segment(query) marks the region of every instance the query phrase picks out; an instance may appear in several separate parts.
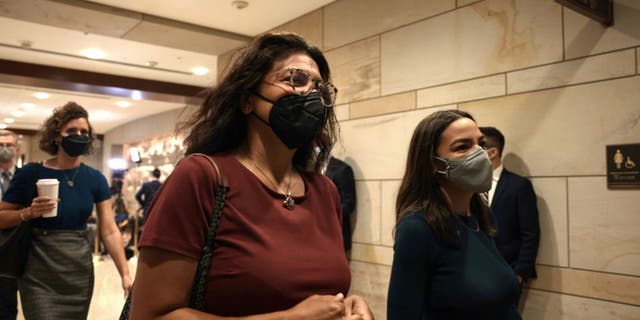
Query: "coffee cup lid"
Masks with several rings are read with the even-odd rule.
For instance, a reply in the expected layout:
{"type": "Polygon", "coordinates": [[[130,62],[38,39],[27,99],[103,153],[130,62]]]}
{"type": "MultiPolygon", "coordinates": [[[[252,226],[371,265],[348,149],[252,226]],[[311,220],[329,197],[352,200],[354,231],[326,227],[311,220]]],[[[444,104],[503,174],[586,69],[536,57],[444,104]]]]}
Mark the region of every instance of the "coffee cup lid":
{"type": "Polygon", "coordinates": [[[52,185],[59,184],[59,183],[58,179],[39,179],[36,184],[47,185],[52,185]]]}

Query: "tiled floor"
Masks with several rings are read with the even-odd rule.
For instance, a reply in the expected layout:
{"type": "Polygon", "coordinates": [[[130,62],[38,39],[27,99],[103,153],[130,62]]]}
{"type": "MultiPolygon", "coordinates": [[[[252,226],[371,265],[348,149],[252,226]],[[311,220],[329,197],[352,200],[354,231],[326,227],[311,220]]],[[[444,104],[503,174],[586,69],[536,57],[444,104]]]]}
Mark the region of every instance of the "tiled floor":
{"type": "MultiPolygon", "coordinates": [[[[93,296],[91,303],[88,320],[111,320],[118,319],[124,300],[119,274],[112,260],[108,257],[101,261],[96,256],[94,259],[95,281],[93,296]]],[[[136,274],[135,273],[137,263],[134,257],[129,262],[129,268],[132,275],[136,274]]],[[[25,320],[20,309],[17,320],[25,320]]]]}

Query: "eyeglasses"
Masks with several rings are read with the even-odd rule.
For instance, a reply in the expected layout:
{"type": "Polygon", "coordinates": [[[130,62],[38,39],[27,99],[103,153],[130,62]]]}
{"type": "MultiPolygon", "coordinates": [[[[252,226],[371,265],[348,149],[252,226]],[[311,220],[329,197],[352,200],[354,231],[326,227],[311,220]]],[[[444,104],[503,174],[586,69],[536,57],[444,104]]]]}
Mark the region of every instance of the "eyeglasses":
{"type": "Polygon", "coordinates": [[[316,91],[320,93],[322,105],[326,107],[331,107],[334,105],[338,90],[334,85],[327,81],[318,80],[314,79],[308,72],[298,68],[289,68],[283,71],[278,71],[278,81],[283,82],[291,86],[295,90],[298,88],[304,88],[308,87],[307,91],[301,93],[307,94],[313,91],[316,91]]]}
{"type": "Polygon", "coordinates": [[[12,143],[0,143],[0,147],[10,148],[14,148],[16,145],[12,143]]]}

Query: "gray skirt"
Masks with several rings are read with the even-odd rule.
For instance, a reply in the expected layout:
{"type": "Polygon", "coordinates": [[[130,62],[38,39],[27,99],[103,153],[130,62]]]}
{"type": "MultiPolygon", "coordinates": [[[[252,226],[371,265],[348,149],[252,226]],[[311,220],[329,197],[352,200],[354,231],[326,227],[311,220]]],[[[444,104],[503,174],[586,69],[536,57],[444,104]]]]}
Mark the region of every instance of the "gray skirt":
{"type": "Polygon", "coordinates": [[[23,313],[26,320],[69,319],[87,319],[94,283],[94,273],[91,249],[86,230],[50,230],[34,229],[33,237],[29,255],[23,277],[18,280],[18,284],[23,313]]]}

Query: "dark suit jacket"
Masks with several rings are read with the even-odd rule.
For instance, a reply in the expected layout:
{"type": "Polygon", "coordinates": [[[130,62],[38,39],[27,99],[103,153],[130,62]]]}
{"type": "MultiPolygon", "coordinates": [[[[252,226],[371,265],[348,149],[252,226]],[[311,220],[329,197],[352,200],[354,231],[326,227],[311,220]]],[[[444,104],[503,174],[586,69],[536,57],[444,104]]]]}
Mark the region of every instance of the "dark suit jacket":
{"type": "Polygon", "coordinates": [[[344,162],[333,157],[331,157],[325,172],[326,176],[331,179],[336,186],[338,190],[342,207],[342,229],[344,245],[345,250],[351,250],[351,234],[350,217],[356,205],[356,196],[354,176],[352,168],[344,162]]]}
{"type": "Polygon", "coordinates": [[[150,204],[155,194],[162,184],[157,180],[153,180],[142,184],[140,190],[136,193],[135,197],[139,204],[142,206],[144,215],[143,221],[146,220],[147,211],[150,204]]]}
{"type": "Polygon", "coordinates": [[[504,169],[501,175],[491,204],[491,208],[496,216],[498,233],[496,240],[497,248],[505,259],[512,267],[517,275],[525,279],[537,277],[535,265],[540,237],[539,219],[535,193],[529,180],[504,169]]]}

